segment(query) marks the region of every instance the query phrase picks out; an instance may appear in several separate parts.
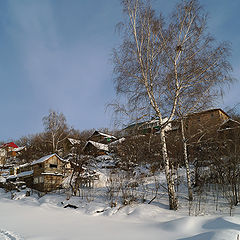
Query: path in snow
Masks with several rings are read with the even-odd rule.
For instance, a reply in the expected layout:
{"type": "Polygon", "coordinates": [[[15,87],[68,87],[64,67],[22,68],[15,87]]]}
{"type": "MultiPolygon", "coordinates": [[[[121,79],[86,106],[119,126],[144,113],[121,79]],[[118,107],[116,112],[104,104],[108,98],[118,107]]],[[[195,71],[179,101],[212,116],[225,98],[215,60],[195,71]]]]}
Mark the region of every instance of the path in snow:
{"type": "Polygon", "coordinates": [[[9,231],[3,230],[0,229],[0,240],[22,240],[24,239],[15,234],[9,231]]]}

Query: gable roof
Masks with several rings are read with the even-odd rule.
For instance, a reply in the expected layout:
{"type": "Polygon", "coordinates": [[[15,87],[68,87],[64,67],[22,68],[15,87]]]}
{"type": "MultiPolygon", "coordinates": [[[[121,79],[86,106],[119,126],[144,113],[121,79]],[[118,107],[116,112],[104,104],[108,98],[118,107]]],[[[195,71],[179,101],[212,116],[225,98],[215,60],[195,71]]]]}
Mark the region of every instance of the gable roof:
{"type": "Polygon", "coordinates": [[[79,140],[71,138],[67,138],[68,140],[72,145],[81,144],[81,140],[79,140]]]}
{"type": "Polygon", "coordinates": [[[16,175],[11,175],[6,178],[8,179],[13,179],[21,177],[25,177],[33,175],[33,170],[28,171],[22,172],[16,175]]]}
{"type": "Polygon", "coordinates": [[[99,131],[94,131],[94,132],[89,138],[89,140],[92,136],[99,135],[104,137],[107,138],[117,139],[115,136],[103,133],[99,131]]]}
{"type": "Polygon", "coordinates": [[[214,108],[216,109],[211,109],[205,110],[198,112],[188,114],[187,116],[196,115],[198,115],[210,112],[219,111],[220,111],[229,118],[231,117],[226,113],[226,112],[219,108],[214,108]]]}
{"type": "Polygon", "coordinates": [[[65,161],[63,159],[59,157],[55,152],[54,154],[48,155],[41,158],[32,162],[31,165],[36,165],[34,164],[42,163],[46,161],[52,157],[55,156],[62,161],[65,161]]]}
{"type": "Polygon", "coordinates": [[[10,147],[14,148],[18,148],[18,146],[13,142],[9,142],[7,143],[6,143],[0,146],[0,148],[10,147]]]}
{"type": "Polygon", "coordinates": [[[27,147],[24,146],[22,147],[15,148],[11,151],[17,152],[21,151],[27,147]]]}
{"type": "MultiPolygon", "coordinates": [[[[159,127],[160,125],[159,119],[150,119],[152,120],[148,120],[143,122],[134,123],[128,126],[121,130],[123,131],[131,129],[141,130],[150,128],[159,127]]],[[[164,119],[163,117],[162,124],[163,124],[167,122],[168,120],[169,119],[165,117],[164,119]]],[[[172,125],[169,122],[168,126],[172,125]]]]}
{"type": "Polygon", "coordinates": [[[87,145],[91,144],[92,145],[98,149],[98,150],[109,151],[108,145],[106,144],[104,144],[92,141],[89,140],[84,147],[83,150],[87,147],[87,145]]]}
{"type": "Polygon", "coordinates": [[[17,177],[24,177],[31,176],[33,174],[33,170],[29,170],[31,171],[20,172],[22,173],[17,174],[17,177]]]}
{"type": "Polygon", "coordinates": [[[240,128],[240,122],[237,121],[230,118],[231,119],[226,120],[225,122],[221,124],[218,130],[219,131],[221,131],[233,129],[240,128]]]}

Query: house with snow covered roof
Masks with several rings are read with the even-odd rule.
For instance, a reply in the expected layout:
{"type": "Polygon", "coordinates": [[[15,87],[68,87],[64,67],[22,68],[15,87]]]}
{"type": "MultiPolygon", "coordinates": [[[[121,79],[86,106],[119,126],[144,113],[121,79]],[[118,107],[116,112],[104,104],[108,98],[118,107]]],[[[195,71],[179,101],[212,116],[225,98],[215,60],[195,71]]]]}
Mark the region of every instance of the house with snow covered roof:
{"type": "Polygon", "coordinates": [[[71,152],[72,150],[80,148],[80,147],[82,143],[82,141],[77,139],[71,138],[69,137],[68,139],[67,137],[63,143],[63,148],[64,154],[67,154],[71,152]]]}
{"type": "Polygon", "coordinates": [[[94,131],[92,135],[88,138],[88,141],[91,141],[100,143],[104,144],[108,144],[117,140],[118,139],[114,136],[109,134],[103,133],[99,131],[94,131]]]}
{"type": "Polygon", "coordinates": [[[0,165],[4,165],[6,162],[7,158],[9,158],[16,157],[18,153],[24,149],[25,149],[25,147],[21,147],[17,146],[14,142],[7,142],[9,143],[5,143],[0,146],[0,165]]]}
{"type": "MultiPolygon", "coordinates": [[[[160,124],[158,119],[152,119],[152,120],[141,122],[131,124],[122,130],[122,135],[127,136],[139,134],[144,134],[155,133],[159,131],[160,129],[160,124]]],[[[172,123],[168,123],[167,128],[166,126],[166,131],[168,131],[172,129],[172,123]]],[[[167,118],[165,118],[164,117],[163,122],[166,122],[167,120],[167,118]]]]}
{"type": "Polygon", "coordinates": [[[71,165],[68,161],[64,160],[54,153],[55,154],[48,155],[41,158],[32,162],[33,163],[28,163],[14,167],[14,172],[6,179],[9,181],[25,181],[27,186],[42,192],[48,192],[57,189],[62,183],[64,177],[68,174],[71,169],[71,165]]]}
{"type": "MultiPolygon", "coordinates": [[[[184,123],[186,130],[185,129],[187,135],[192,136],[198,134],[198,132],[202,132],[202,130],[215,131],[218,127],[229,119],[231,118],[224,110],[217,108],[215,109],[210,109],[202,111],[189,114],[184,117],[184,123]]],[[[155,119],[151,119],[153,120],[133,124],[128,126],[122,130],[123,135],[144,134],[153,133],[158,133],[160,127],[159,120],[155,119]]],[[[176,119],[169,123],[166,130],[171,133],[176,134],[176,130],[180,132],[180,121],[177,117],[176,119]]],[[[164,120],[167,121],[166,117],[164,120]]]]}
{"type": "Polygon", "coordinates": [[[63,179],[66,173],[66,169],[69,167],[69,163],[61,158],[55,153],[54,154],[48,155],[41,158],[32,162],[31,164],[31,168],[33,171],[33,188],[40,191],[44,192],[48,192],[53,190],[57,188],[61,185],[63,179]]]}
{"type": "Polygon", "coordinates": [[[114,136],[109,134],[103,133],[99,131],[94,131],[92,135],[89,137],[87,142],[83,148],[83,152],[86,154],[95,156],[106,155],[109,151],[109,145],[117,141],[117,138],[114,136]]]}
{"type": "Polygon", "coordinates": [[[83,152],[86,154],[95,156],[106,155],[109,151],[109,146],[106,144],[101,143],[89,140],[85,145],[83,149],[83,152]]]}

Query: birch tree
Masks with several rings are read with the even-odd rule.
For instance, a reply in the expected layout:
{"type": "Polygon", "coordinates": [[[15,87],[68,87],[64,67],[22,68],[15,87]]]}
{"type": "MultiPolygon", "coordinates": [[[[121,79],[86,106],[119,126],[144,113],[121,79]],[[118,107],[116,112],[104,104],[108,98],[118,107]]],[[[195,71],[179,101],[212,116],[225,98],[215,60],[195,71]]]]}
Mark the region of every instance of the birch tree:
{"type": "Polygon", "coordinates": [[[48,115],[42,118],[45,131],[47,135],[47,139],[46,141],[51,144],[52,148],[52,152],[56,152],[59,150],[59,146],[69,135],[69,129],[66,122],[66,119],[63,113],[59,113],[53,110],[50,110],[48,115]]]}
{"type": "Polygon", "coordinates": [[[177,109],[177,115],[180,119],[180,126],[183,144],[183,152],[186,169],[189,201],[193,198],[192,193],[187,148],[187,139],[184,126],[184,119],[188,114],[202,110],[212,106],[214,101],[222,92],[222,85],[231,82],[231,77],[230,73],[232,69],[228,59],[230,55],[230,44],[226,42],[218,44],[216,42],[210,35],[206,33],[207,23],[207,16],[197,1],[190,1],[184,4],[178,4],[172,16],[173,28],[176,29],[176,43],[170,43],[172,46],[176,45],[177,56],[174,62],[174,73],[179,80],[182,90],[179,99],[177,109]]]}
{"type": "Polygon", "coordinates": [[[161,14],[158,18],[150,5],[150,1],[138,0],[122,0],[123,12],[126,18],[124,23],[118,25],[122,33],[122,43],[113,53],[116,93],[118,98],[123,97],[122,102],[129,113],[136,115],[138,119],[145,116],[154,115],[159,120],[162,155],[164,162],[170,209],[177,209],[178,203],[175,191],[173,174],[170,168],[170,162],[167,149],[166,138],[166,129],[168,125],[180,111],[180,104],[186,105],[189,100],[193,101],[196,106],[198,105],[194,92],[198,92],[203,91],[207,93],[214,84],[212,82],[208,83],[209,79],[217,78],[219,83],[226,76],[224,71],[229,69],[226,59],[228,55],[228,45],[223,43],[216,46],[214,39],[206,32],[206,16],[203,12],[197,1],[184,1],[180,3],[166,21],[165,21],[161,14]],[[212,73],[213,67],[220,70],[212,73]]]}

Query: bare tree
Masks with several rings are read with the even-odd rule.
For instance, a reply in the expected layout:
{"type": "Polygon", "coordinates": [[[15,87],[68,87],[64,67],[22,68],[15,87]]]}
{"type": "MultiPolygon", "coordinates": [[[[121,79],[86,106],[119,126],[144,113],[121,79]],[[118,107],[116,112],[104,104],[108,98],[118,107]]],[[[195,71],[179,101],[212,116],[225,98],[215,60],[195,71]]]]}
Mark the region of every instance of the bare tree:
{"type": "MultiPolygon", "coordinates": [[[[207,92],[214,85],[212,82],[208,84],[209,79],[217,78],[218,82],[226,76],[225,72],[220,70],[223,66],[224,71],[230,68],[226,59],[228,55],[228,46],[225,42],[216,47],[214,40],[205,32],[206,28],[206,16],[195,0],[189,1],[185,1],[176,6],[176,7],[166,24],[162,16],[157,17],[149,2],[150,1],[132,0],[122,0],[123,11],[127,17],[125,24],[120,24],[123,30],[123,41],[119,48],[114,51],[113,62],[114,60],[115,86],[118,96],[124,96],[125,109],[137,118],[141,118],[145,116],[154,115],[159,119],[160,129],[161,148],[165,167],[165,171],[168,188],[169,204],[170,209],[177,209],[178,205],[177,198],[175,192],[173,175],[170,168],[170,161],[168,155],[165,130],[168,125],[173,119],[176,114],[176,111],[180,112],[180,106],[183,105],[187,108],[186,104],[189,100],[193,101],[196,92],[202,91],[207,92]],[[213,66],[220,71],[212,72],[213,66]]],[[[198,105],[197,101],[194,101],[194,105],[198,105]]]]}
{"type": "Polygon", "coordinates": [[[216,97],[218,97],[221,92],[221,87],[223,83],[228,83],[232,80],[229,74],[231,70],[231,66],[228,61],[228,58],[230,54],[230,48],[229,44],[225,42],[218,45],[214,39],[208,34],[206,34],[206,24],[207,16],[197,2],[198,1],[190,1],[186,4],[179,4],[175,12],[172,17],[175,23],[175,27],[178,31],[177,33],[178,37],[176,51],[178,55],[174,63],[175,67],[174,75],[178,75],[179,81],[183,88],[178,101],[177,114],[181,121],[181,130],[183,145],[185,163],[189,194],[189,200],[192,200],[192,193],[189,167],[187,149],[187,140],[184,125],[184,117],[190,113],[205,109],[212,105],[216,97]]]}
{"type": "Polygon", "coordinates": [[[52,148],[52,152],[56,152],[60,149],[58,149],[60,143],[62,143],[69,135],[69,129],[66,122],[66,119],[63,113],[60,113],[53,110],[50,110],[48,115],[44,117],[43,118],[43,122],[44,128],[48,136],[47,142],[48,142],[51,144],[52,148]]]}
{"type": "Polygon", "coordinates": [[[18,158],[22,161],[25,162],[30,162],[37,159],[42,157],[43,156],[51,153],[52,151],[52,149],[48,142],[48,136],[44,133],[40,133],[36,134],[23,137],[16,142],[21,146],[25,146],[25,150],[23,151],[21,151],[21,153],[18,158]]]}

